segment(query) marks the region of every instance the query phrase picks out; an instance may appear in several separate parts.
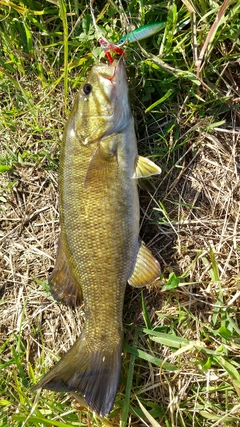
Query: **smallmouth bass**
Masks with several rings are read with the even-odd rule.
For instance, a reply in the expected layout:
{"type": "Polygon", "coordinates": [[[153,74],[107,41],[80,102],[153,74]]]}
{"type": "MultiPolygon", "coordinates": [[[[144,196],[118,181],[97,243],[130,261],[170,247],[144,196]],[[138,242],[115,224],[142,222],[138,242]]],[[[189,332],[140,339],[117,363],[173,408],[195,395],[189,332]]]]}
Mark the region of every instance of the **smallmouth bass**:
{"type": "Polygon", "coordinates": [[[33,389],[42,388],[58,391],[80,391],[89,407],[102,417],[108,414],[113,406],[119,383],[123,335],[122,314],[126,283],[139,287],[153,283],[159,276],[160,270],[158,262],[144,244],[139,241],[139,199],[136,179],[160,173],[160,168],[148,159],[138,156],[133,117],[130,109],[126,71],[123,61],[119,60],[110,65],[101,64],[93,67],[86,82],[82,85],[67,123],[61,147],[59,180],[60,196],[60,218],[61,230],[55,267],[49,279],[51,290],[55,298],[73,306],[78,305],[83,297],[85,308],[85,325],[82,333],[73,346],[33,389]]]}

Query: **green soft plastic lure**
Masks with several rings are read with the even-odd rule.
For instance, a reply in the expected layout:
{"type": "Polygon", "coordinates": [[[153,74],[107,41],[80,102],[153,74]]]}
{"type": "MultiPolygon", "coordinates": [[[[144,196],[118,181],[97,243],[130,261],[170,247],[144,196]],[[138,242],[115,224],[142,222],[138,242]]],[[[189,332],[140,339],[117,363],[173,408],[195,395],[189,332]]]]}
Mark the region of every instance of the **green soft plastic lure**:
{"type": "Polygon", "coordinates": [[[149,37],[155,34],[165,27],[166,21],[161,21],[159,22],[151,23],[136,29],[130,32],[121,38],[116,44],[116,45],[120,46],[126,43],[127,42],[132,43],[149,37]]]}

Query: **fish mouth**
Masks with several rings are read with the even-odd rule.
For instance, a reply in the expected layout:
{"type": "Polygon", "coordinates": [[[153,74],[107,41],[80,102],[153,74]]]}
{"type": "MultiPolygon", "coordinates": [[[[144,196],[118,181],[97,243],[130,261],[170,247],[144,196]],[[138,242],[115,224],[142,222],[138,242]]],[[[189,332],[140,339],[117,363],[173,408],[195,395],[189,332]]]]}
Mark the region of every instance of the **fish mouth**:
{"type": "Polygon", "coordinates": [[[103,86],[107,95],[108,95],[109,99],[113,98],[115,94],[115,86],[117,91],[128,90],[127,85],[127,79],[124,65],[122,59],[114,60],[114,62],[110,65],[104,64],[97,66],[97,72],[98,78],[100,82],[103,86]]]}
{"type": "Polygon", "coordinates": [[[109,68],[108,72],[104,71],[100,78],[105,80],[106,83],[104,89],[106,96],[108,96],[111,101],[111,103],[114,107],[113,108],[112,114],[109,115],[109,119],[113,122],[113,126],[111,126],[108,133],[115,132],[115,133],[120,132],[125,129],[128,125],[132,117],[128,96],[128,87],[126,71],[124,63],[122,59],[114,61],[109,68]]]}
{"type": "Polygon", "coordinates": [[[124,63],[122,59],[114,60],[112,64],[103,64],[96,65],[93,69],[96,78],[97,78],[101,92],[101,101],[97,100],[95,102],[102,102],[101,108],[102,112],[101,117],[105,119],[109,124],[109,129],[103,136],[107,136],[113,132],[121,132],[128,124],[132,117],[128,97],[128,88],[127,77],[124,63]]]}
{"type": "Polygon", "coordinates": [[[106,68],[106,65],[102,66],[103,70],[99,70],[99,76],[104,79],[109,80],[112,84],[117,83],[118,77],[119,73],[120,74],[119,79],[119,81],[123,79],[123,68],[124,70],[123,64],[123,60],[121,59],[117,60],[114,60],[113,63],[106,68]]]}
{"type": "MultiPolygon", "coordinates": [[[[96,72],[100,85],[103,89],[104,96],[109,101],[112,108],[112,114],[117,109],[126,108],[128,103],[128,90],[127,77],[123,59],[115,60],[111,65],[101,64],[95,67],[96,72]]],[[[110,117],[111,115],[110,110],[108,113],[110,117]]]]}

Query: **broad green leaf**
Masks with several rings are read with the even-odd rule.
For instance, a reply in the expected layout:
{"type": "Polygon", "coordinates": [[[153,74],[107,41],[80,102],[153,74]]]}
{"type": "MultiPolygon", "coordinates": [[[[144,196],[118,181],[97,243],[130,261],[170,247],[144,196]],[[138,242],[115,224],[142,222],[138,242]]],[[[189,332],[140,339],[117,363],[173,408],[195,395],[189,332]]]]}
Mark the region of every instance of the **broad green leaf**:
{"type": "Polygon", "coordinates": [[[180,282],[180,278],[178,278],[174,272],[171,272],[168,279],[167,283],[164,284],[162,288],[162,290],[167,291],[175,288],[178,287],[178,286],[180,282]]]}

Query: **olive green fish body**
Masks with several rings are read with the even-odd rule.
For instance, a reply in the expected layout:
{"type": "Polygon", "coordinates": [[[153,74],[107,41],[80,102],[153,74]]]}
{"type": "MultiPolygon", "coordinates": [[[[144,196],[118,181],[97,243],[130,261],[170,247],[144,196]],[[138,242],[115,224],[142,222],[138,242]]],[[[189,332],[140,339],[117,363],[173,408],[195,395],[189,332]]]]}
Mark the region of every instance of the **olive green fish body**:
{"type": "MultiPolygon", "coordinates": [[[[66,244],[69,262],[82,288],[86,315],[86,328],[88,323],[97,325],[90,332],[98,337],[100,330],[114,330],[114,336],[110,336],[110,340],[114,339],[116,330],[122,329],[121,321],[123,300],[126,283],[132,274],[138,250],[139,208],[137,181],[132,179],[137,155],[137,146],[132,115],[129,107],[125,71],[123,64],[120,62],[116,71],[114,67],[107,67],[111,76],[118,72],[118,79],[122,81],[121,86],[114,82],[109,82],[112,98],[108,113],[112,113],[105,120],[105,126],[101,127],[99,117],[103,116],[102,105],[96,111],[96,118],[91,108],[87,109],[86,115],[89,114],[87,129],[83,130],[85,123],[85,114],[80,118],[75,111],[79,105],[90,102],[81,92],[69,120],[65,135],[60,162],[60,209],[62,236],[66,244]],[[111,110],[113,99],[116,112],[111,110]],[[109,315],[112,320],[109,326],[109,315]]],[[[89,76],[92,87],[92,92],[89,96],[95,97],[94,76],[106,69],[106,66],[98,66],[93,68],[92,73],[93,77],[89,76]]],[[[102,102],[107,97],[103,86],[102,91],[102,102]]],[[[97,98],[101,103],[101,98],[98,92],[97,98]]]]}
{"type": "Polygon", "coordinates": [[[133,138],[134,134],[133,120],[131,120],[125,132],[104,138],[101,142],[88,145],[81,145],[76,137],[66,138],[65,156],[63,160],[63,171],[61,181],[61,202],[62,236],[66,243],[68,258],[75,276],[81,284],[85,304],[86,322],[86,329],[89,325],[89,332],[97,337],[107,330],[109,343],[122,331],[122,307],[126,283],[132,274],[139,246],[138,239],[138,230],[139,212],[137,182],[130,177],[134,174],[133,166],[137,153],[133,138]],[[74,154],[74,161],[67,155],[73,148],[74,154]],[[130,137],[133,148],[129,151],[126,146],[129,142],[130,137]],[[124,167],[127,161],[132,167],[124,167]]]}
{"type": "Polygon", "coordinates": [[[124,295],[127,281],[134,286],[142,286],[152,282],[159,276],[159,265],[146,247],[139,244],[139,205],[137,185],[138,174],[146,176],[159,173],[160,169],[150,161],[138,156],[134,124],[128,99],[127,79],[123,62],[119,60],[110,66],[100,65],[93,67],[86,84],[81,88],[68,121],[63,139],[60,160],[60,211],[61,233],[56,264],[50,279],[50,283],[54,296],[74,306],[83,296],[85,311],[85,325],[82,333],[74,345],[38,384],[34,388],[40,387],[58,391],[78,390],[82,393],[88,405],[101,416],[108,414],[112,408],[117,391],[121,367],[122,341],[123,337],[122,314],[124,295]]]}

